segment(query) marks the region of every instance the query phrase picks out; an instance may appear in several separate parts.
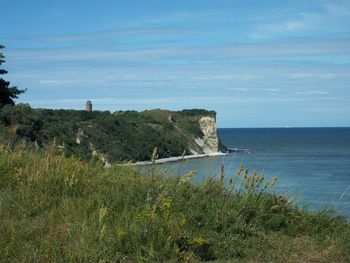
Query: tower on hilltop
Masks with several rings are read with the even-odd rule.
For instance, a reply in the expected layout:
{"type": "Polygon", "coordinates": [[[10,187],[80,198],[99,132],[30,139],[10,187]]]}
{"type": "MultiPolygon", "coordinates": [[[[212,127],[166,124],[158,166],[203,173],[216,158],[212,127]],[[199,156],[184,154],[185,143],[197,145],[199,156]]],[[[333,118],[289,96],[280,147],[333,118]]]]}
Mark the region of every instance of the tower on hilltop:
{"type": "Polygon", "coordinates": [[[92,103],[89,99],[86,103],[86,111],[91,112],[92,110],[92,103]]]}

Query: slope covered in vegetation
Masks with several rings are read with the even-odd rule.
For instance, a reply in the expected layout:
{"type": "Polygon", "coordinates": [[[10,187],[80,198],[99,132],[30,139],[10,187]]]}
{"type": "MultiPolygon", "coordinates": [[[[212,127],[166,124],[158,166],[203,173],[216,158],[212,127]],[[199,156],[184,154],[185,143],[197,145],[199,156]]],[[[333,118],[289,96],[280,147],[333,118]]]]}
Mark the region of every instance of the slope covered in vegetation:
{"type": "Polygon", "coordinates": [[[57,155],[51,151],[41,153],[20,148],[12,150],[6,146],[0,146],[0,256],[2,262],[193,262],[201,261],[242,262],[350,262],[350,226],[344,219],[331,217],[321,212],[310,212],[298,209],[281,196],[265,193],[266,189],[273,187],[275,181],[265,182],[263,177],[242,169],[232,178],[228,187],[224,187],[225,175],[216,180],[212,178],[198,185],[191,184],[190,180],[194,172],[181,176],[169,177],[163,172],[155,169],[147,174],[142,174],[130,166],[113,166],[106,170],[99,162],[86,162],[73,157],[65,157],[61,154],[57,155]]]}
{"type": "Polygon", "coordinates": [[[194,139],[202,136],[201,130],[198,121],[200,117],[205,116],[215,117],[215,111],[197,110],[186,110],[175,112],[164,110],[154,110],[141,112],[131,111],[119,111],[112,113],[108,111],[95,111],[91,112],[70,110],[33,109],[27,105],[7,106],[0,109],[0,139],[4,140],[17,141],[22,139],[33,142],[40,146],[56,145],[60,150],[69,156],[73,155],[89,161],[94,154],[111,162],[127,161],[150,160],[153,149],[157,146],[159,158],[175,156],[181,156],[185,150],[189,155],[191,149],[201,151],[194,139]]]}

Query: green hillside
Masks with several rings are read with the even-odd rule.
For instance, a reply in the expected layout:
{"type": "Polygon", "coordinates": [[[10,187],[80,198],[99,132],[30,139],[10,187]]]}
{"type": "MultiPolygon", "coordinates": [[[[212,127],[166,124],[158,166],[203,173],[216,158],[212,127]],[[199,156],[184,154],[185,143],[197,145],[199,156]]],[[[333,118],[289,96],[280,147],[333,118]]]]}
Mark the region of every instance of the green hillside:
{"type": "Polygon", "coordinates": [[[93,112],[70,110],[33,109],[27,105],[21,104],[16,106],[6,106],[0,109],[0,140],[18,142],[22,140],[34,143],[40,147],[55,144],[58,149],[69,156],[73,155],[88,160],[95,154],[112,162],[150,160],[153,149],[157,146],[159,158],[183,155],[184,150],[190,155],[190,148],[200,151],[193,138],[202,136],[198,121],[201,116],[210,116],[215,117],[216,113],[212,111],[200,110],[196,109],[173,112],[165,110],[153,110],[141,112],[131,111],[119,111],[112,113],[108,111],[91,111],[93,112]]]}

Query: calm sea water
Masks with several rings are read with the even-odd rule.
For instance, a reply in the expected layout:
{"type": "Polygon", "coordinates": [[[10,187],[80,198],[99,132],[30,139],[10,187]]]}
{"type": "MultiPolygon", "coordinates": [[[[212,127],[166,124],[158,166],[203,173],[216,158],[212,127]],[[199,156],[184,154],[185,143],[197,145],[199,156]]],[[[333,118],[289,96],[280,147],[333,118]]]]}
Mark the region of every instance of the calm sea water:
{"type": "Polygon", "coordinates": [[[278,182],[273,191],[285,194],[300,206],[305,206],[311,209],[331,208],[335,214],[340,214],[350,219],[350,128],[281,128],[247,129],[219,129],[218,133],[222,141],[227,147],[249,149],[245,152],[232,153],[227,156],[192,160],[180,163],[166,164],[166,168],[171,172],[177,174],[183,174],[193,169],[197,170],[196,180],[202,180],[209,176],[219,176],[221,164],[225,166],[225,174],[228,178],[236,173],[238,167],[242,164],[252,170],[254,169],[259,173],[263,173],[267,179],[278,176],[278,182]]]}

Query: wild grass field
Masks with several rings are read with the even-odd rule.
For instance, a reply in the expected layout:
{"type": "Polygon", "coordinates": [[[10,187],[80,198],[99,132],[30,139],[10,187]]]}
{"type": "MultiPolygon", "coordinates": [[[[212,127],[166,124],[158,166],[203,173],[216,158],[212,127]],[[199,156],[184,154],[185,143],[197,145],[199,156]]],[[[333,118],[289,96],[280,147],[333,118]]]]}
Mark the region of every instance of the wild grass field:
{"type": "Polygon", "coordinates": [[[44,152],[37,150],[30,150],[25,146],[10,147],[2,144],[0,151],[0,262],[195,262],[202,261],[225,262],[350,262],[350,225],[344,218],[334,218],[325,212],[312,212],[300,209],[289,203],[285,197],[266,192],[275,184],[277,180],[267,181],[261,176],[242,167],[230,180],[230,184],[225,186],[225,174],[219,179],[212,178],[198,184],[190,183],[195,171],[184,175],[170,176],[155,168],[146,173],[142,172],[131,166],[116,166],[106,169],[97,160],[83,161],[74,157],[66,157],[51,150],[44,152]]]}

